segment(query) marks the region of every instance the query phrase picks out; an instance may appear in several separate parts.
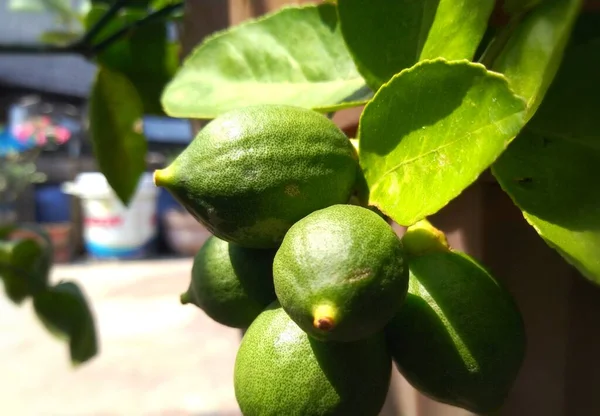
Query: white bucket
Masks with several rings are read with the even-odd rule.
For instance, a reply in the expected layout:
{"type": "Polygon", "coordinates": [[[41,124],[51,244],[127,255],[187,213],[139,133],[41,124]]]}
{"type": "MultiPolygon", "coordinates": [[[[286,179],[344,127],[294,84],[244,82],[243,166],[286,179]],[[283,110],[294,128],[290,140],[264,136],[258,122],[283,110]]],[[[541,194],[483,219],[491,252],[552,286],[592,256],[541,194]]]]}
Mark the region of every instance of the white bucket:
{"type": "Polygon", "coordinates": [[[77,176],[74,182],[63,183],[63,192],[77,196],[82,200],[83,214],[83,229],[84,241],[87,252],[92,256],[98,258],[115,258],[124,259],[145,257],[151,251],[157,232],[157,223],[156,214],[158,189],[153,185],[152,174],[146,173],[141,177],[135,194],[131,200],[129,206],[125,207],[108,184],[103,174],[99,173],[82,173],[77,176]]]}

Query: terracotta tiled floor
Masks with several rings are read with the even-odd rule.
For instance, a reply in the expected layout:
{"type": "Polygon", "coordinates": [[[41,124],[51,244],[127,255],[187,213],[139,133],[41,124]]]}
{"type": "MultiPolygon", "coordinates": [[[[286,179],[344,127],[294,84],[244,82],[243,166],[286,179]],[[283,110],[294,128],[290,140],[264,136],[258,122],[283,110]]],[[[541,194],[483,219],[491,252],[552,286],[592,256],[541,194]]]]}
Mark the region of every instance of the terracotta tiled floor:
{"type": "Polygon", "coordinates": [[[14,416],[29,415],[78,415],[169,415],[227,416],[240,415],[233,393],[232,370],[241,333],[215,323],[193,306],[180,306],[178,296],[188,285],[192,259],[180,259],[116,263],[97,263],[55,267],[52,280],[73,279],[83,286],[95,312],[102,351],[93,361],[77,369],[70,367],[66,346],[48,335],[35,318],[29,302],[17,308],[0,295],[0,408],[2,414],[14,416]]]}

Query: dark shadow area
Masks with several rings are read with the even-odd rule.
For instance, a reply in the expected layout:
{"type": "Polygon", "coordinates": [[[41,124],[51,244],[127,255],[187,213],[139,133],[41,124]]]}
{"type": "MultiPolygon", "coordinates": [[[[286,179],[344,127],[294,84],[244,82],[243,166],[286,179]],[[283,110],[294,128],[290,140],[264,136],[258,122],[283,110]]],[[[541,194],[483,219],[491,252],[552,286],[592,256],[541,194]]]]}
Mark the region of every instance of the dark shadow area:
{"type": "Polygon", "coordinates": [[[308,337],[311,347],[319,366],[325,376],[340,398],[340,402],[336,410],[336,414],[375,414],[381,409],[387,395],[391,373],[391,358],[382,337],[378,336],[352,342],[345,343],[323,342],[308,337]]]}
{"type": "Polygon", "coordinates": [[[526,130],[516,139],[511,144],[494,166],[494,173],[499,179],[503,188],[506,189],[522,210],[548,222],[573,230],[600,230],[600,219],[597,209],[600,204],[600,193],[598,189],[598,164],[600,160],[600,151],[571,141],[539,135],[526,130]]]}
{"type": "Polygon", "coordinates": [[[276,298],[273,282],[273,271],[272,273],[273,261],[276,250],[262,249],[249,249],[230,243],[228,247],[231,264],[241,286],[248,297],[265,306],[273,302],[276,298]]]}

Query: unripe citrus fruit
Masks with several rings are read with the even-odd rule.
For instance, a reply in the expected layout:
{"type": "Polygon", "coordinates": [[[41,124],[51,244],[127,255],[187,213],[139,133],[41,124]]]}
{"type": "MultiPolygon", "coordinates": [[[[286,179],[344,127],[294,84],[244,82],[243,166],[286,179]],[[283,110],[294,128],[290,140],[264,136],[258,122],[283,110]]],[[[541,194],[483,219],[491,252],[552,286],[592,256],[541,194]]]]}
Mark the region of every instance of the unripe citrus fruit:
{"type": "Polygon", "coordinates": [[[182,303],[193,303],[203,310],[212,319],[226,326],[241,328],[247,328],[263,309],[276,299],[273,286],[272,269],[273,259],[275,254],[275,250],[250,249],[238,246],[212,236],[204,244],[194,259],[191,282],[188,291],[181,296],[182,303]]]}
{"type": "Polygon", "coordinates": [[[481,266],[471,258],[462,253],[446,251],[423,255],[409,259],[410,275],[409,292],[398,314],[386,328],[388,343],[397,366],[406,379],[422,393],[438,401],[464,408],[476,413],[486,414],[500,407],[512,386],[523,360],[526,341],[522,318],[510,294],[481,266]]]}
{"type": "Polygon", "coordinates": [[[155,183],[168,189],[194,217],[220,238],[244,246],[254,248],[276,248],[292,224],[313,211],[335,204],[347,202],[351,196],[357,175],[358,164],[355,150],[347,137],[333,122],[321,114],[307,109],[281,105],[256,105],[231,111],[220,116],[206,125],[187,148],[165,169],[154,172],[155,183]]]}
{"type": "Polygon", "coordinates": [[[350,341],[369,336],[381,330],[399,309],[398,299],[402,299],[406,295],[408,284],[408,272],[402,243],[385,220],[369,209],[351,205],[336,205],[312,213],[293,225],[286,235],[275,257],[273,270],[276,294],[284,309],[299,326],[313,337],[323,340],[350,341]]]}
{"type": "Polygon", "coordinates": [[[258,316],[246,333],[237,354],[234,373],[235,394],[242,413],[246,416],[293,416],[348,415],[376,416],[382,407],[388,390],[391,371],[391,359],[381,332],[369,338],[349,343],[320,342],[310,337],[295,324],[276,302],[258,316]]]}

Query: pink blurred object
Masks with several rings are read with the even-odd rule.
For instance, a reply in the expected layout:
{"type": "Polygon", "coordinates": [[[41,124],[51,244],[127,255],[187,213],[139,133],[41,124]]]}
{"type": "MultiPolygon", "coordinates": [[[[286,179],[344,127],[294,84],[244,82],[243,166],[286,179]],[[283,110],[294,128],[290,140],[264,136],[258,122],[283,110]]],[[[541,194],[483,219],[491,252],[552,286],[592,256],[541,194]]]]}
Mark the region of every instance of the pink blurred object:
{"type": "Polygon", "coordinates": [[[175,209],[170,209],[165,212],[163,218],[167,242],[173,251],[179,254],[187,256],[194,256],[200,249],[204,243],[212,234],[187,212],[183,212],[175,209]]]}

